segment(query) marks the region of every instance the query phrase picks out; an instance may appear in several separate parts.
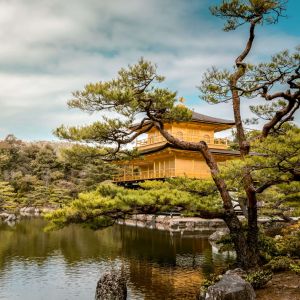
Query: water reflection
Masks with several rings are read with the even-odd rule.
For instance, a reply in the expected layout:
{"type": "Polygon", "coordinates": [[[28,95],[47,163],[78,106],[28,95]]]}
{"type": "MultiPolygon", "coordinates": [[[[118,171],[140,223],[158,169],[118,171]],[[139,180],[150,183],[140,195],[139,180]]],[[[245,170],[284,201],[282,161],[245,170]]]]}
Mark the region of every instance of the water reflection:
{"type": "Polygon", "coordinates": [[[134,227],[116,226],[97,232],[76,226],[72,226],[56,232],[47,233],[43,232],[44,221],[40,219],[24,220],[12,228],[6,225],[0,225],[0,299],[18,300],[63,299],[93,299],[96,282],[103,272],[116,268],[122,269],[128,278],[130,299],[195,299],[195,293],[204,276],[222,265],[224,261],[224,257],[212,255],[211,247],[205,237],[189,236],[171,235],[167,232],[134,227]]]}

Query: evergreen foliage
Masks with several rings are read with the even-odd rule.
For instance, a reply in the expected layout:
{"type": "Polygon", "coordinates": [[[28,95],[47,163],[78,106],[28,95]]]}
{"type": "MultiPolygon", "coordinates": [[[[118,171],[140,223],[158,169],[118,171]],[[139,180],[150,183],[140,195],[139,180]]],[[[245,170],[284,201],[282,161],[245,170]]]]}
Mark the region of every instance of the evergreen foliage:
{"type": "Polygon", "coordinates": [[[71,146],[66,144],[62,146],[58,146],[54,143],[25,143],[17,139],[12,135],[8,135],[0,144],[0,208],[4,210],[13,210],[18,207],[25,206],[44,207],[42,206],[59,207],[66,204],[76,197],[79,192],[93,188],[101,182],[110,178],[116,168],[110,164],[103,161],[99,155],[100,150],[90,147],[77,145],[71,146]]]}
{"type": "Polygon", "coordinates": [[[15,192],[13,187],[8,183],[10,182],[0,181],[0,213],[2,209],[3,210],[11,210],[15,208],[15,201],[17,196],[15,192]]]}
{"type": "Polygon", "coordinates": [[[217,216],[222,212],[222,203],[221,199],[217,193],[211,193],[210,188],[214,186],[212,181],[203,181],[180,178],[166,182],[152,181],[141,183],[141,189],[132,190],[117,186],[110,183],[103,183],[94,191],[79,194],[79,197],[68,205],[46,216],[50,221],[50,228],[60,228],[71,223],[83,223],[95,229],[112,225],[118,219],[135,214],[142,213],[154,214],[161,212],[180,212],[187,215],[199,215],[203,210],[206,214],[208,210],[217,216]]]}
{"type": "Polygon", "coordinates": [[[291,216],[300,216],[300,148],[300,130],[297,126],[289,124],[285,124],[278,133],[273,134],[264,139],[256,139],[257,132],[252,133],[253,142],[251,144],[253,152],[242,160],[227,161],[226,167],[222,167],[221,173],[231,191],[235,192],[234,194],[241,205],[245,205],[246,197],[243,187],[242,175],[243,169],[247,168],[250,172],[254,182],[253,184],[258,196],[258,200],[261,205],[260,214],[276,217],[277,216],[287,219],[291,216]]]}

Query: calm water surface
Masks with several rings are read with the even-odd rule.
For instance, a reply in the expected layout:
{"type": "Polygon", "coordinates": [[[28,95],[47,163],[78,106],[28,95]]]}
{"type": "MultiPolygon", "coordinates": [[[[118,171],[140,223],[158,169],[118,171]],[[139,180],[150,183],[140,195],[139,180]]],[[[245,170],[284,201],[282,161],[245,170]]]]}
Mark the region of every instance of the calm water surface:
{"type": "Polygon", "coordinates": [[[23,220],[14,227],[10,227],[4,224],[0,225],[0,299],[11,300],[53,300],[94,299],[94,294],[97,281],[102,274],[113,269],[122,269],[128,278],[129,294],[129,299],[133,300],[148,299],[195,299],[195,293],[205,276],[223,265],[225,258],[212,252],[212,249],[206,238],[195,235],[184,235],[176,234],[172,236],[169,232],[124,226],[116,226],[99,231],[94,231],[76,226],[72,226],[56,232],[46,233],[42,231],[45,223],[42,219],[23,220]]]}

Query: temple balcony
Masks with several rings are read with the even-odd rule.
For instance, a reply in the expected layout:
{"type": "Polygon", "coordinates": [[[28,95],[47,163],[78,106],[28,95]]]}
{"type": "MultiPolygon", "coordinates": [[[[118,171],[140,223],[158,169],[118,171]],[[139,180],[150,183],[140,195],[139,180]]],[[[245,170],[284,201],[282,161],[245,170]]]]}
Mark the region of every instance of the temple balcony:
{"type": "MultiPolygon", "coordinates": [[[[174,137],[189,142],[193,142],[197,143],[201,140],[203,140],[208,144],[209,148],[222,149],[227,149],[228,147],[228,140],[225,138],[215,138],[213,139],[208,136],[201,137],[198,135],[187,135],[189,134],[177,135],[175,133],[174,137]]],[[[143,150],[151,149],[153,147],[159,146],[164,144],[167,142],[165,138],[164,137],[160,135],[161,136],[155,136],[149,137],[145,139],[139,140],[136,141],[136,146],[140,151],[143,150]]]]}
{"type": "Polygon", "coordinates": [[[160,179],[176,177],[180,177],[182,176],[190,178],[206,179],[211,176],[210,175],[210,171],[206,169],[204,169],[194,172],[196,171],[189,171],[185,169],[170,168],[168,169],[159,170],[153,171],[154,170],[143,171],[139,171],[135,170],[130,172],[129,170],[124,171],[124,172],[125,173],[114,176],[113,181],[117,183],[118,182],[122,182],[139,181],[155,179],[160,179]]]}

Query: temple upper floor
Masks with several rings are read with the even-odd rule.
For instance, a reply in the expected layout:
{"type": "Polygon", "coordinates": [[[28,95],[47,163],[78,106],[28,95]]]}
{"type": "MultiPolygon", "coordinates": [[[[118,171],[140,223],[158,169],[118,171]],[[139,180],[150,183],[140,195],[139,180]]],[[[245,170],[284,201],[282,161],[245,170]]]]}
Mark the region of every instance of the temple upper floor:
{"type": "MultiPolygon", "coordinates": [[[[187,122],[173,123],[164,124],[165,130],[175,137],[182,140],[190,142],[198,142],[202,140],[206,142],[210,148],[223,149],[227,149],[228,147],[227,138],[216,138],[214,133],[224,130],[228,129],[234,126],[234,121],[215,118],[193,112],[191,120],[187,122]]],[[[165,144],[167,141],[156,128],[153,128],[147,133],[146,138],[137,140],[136,143],[137,148],[141,151],[150,149],[165,144]]]]}

